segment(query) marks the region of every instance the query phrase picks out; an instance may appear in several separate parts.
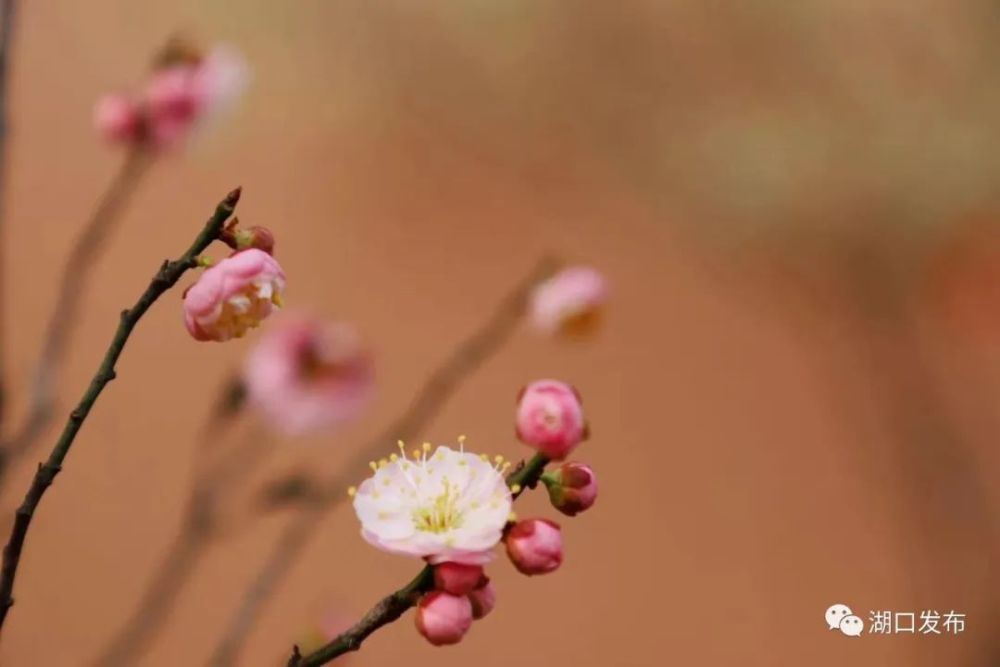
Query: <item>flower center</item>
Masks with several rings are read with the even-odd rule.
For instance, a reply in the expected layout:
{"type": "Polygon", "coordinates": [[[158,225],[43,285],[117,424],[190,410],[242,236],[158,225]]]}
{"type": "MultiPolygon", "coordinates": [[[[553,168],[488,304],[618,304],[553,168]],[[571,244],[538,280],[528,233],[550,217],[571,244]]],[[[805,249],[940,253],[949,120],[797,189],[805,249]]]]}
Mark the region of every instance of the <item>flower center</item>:
{"type": "Polygon", "coordinates": [[[458,506],[459,495],[456,489],[445,479],[444,484],[444,491],[432,500],[431,504],[416,508],[412,513],[412,519],[417,530],[437,534],[443,533],[460,527],[463,520],[463,513],[458,506]]]}
{"type": "Polygon", "coordinates": [[[232,337],[241,338],[249,329],[257,327],[269,313],[272,306],[281,306],[281,295],[269,284],[261,286],[251,284],[240,293],[232,297],[223,304],[217,325],[221,329],[229,332],[232,337]]]}

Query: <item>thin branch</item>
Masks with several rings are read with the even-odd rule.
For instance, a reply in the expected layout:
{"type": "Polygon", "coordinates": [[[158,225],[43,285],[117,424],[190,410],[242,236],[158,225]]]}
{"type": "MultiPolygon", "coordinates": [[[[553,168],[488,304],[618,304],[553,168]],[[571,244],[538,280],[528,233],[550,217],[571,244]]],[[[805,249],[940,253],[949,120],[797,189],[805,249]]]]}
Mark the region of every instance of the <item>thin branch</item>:
{"type": "Polygon", "coordinates": [[[235,189],[222,201],[188,250],[177,260],[164,262],[144,292],[132,308],[122,311],[119,325],[101,364],[76,408],[70,414],[64,429],[45,463],[40,464],[22,504],[16,511],[9,539],[4,549],[0,578],[0,629],[14,601],[12,595],[14,583],[25,539],[35,511],[45,493],[58,473],[81,427],[106,385],[115,378],[115,366],[134,328],[143,315],[161,295],[174,286],[185,272],[197,265],[196,259],[219,235],[225,222],[232,214],[240,195],[240,189],[235,189]]]}
{"type": "Polygon", "coordinates": [[[14,459],[25,453],[50,424],[54,415],[56,372],[62,361],[70,339],[75,330],[83,294],[96,260],[104,248],[108,237],[114,230],[124,208],[151,163],[152,157],[149,151],[140,145],[130,150],[74,245],[63,269],[56,300],[45,331],[40,356],[34,371],[30,404],[26,418],[18,430],[0,443],[0,477],[14,459]]]}
{"type": "Polygon", "coordinates": [[[0,0],[0,425],[2,425],[6,407],[5,372],[3,357],[6,347],[6,330],[5,301],[4,297],[6,264],[4,260],[4,255],[7,245],[4,241],[3,223],[6,206],[7,149],[9,130],[9,109],[8,96],[11,46],[14,38],[15,23],[17,16],[17,0],[0,0]]]}
{"type": "MultiPolygon", "coordinates": [[[[287,667],[319,667],[348,652],[359,650],[365,639],[380,628],[399,619],[406,611],[417,604],[421,596],[433,587],[433,569],[429,565],[424,567],[418,575],[405,586],[379,601],[358,623],[323,646],[307,656],[301,656],[298,647],[294,647],[288,662],[287,667]]],[[[507,479],[508,486],[520,485],[521,490],[514,494],[515,499],[524,489],[535,487],[548,462],[547,458],[536,454],[527,464],[522,464],[507,479]]]]}
{"type": "Polygon", "coordinates": [[[550,275],[558,264],[553,260],[545,257],[530,273],[501,303],[483,326],[455,349],[451,356],[430,375],[404,413],[364,446],[343,469],[323,484],[324,493],[310,499],[289,522],[244,595],[208,663],[212,667],[230,667],[236,662],[243,645],[250,634],[263,607],[315,534],[317,526],[330,510],[346,497],[344,491],[350,478],[389,443],[419,437],[464,380],[495,354],[511,336],[521,321],[530,292],[538,282],[550,275]]]}

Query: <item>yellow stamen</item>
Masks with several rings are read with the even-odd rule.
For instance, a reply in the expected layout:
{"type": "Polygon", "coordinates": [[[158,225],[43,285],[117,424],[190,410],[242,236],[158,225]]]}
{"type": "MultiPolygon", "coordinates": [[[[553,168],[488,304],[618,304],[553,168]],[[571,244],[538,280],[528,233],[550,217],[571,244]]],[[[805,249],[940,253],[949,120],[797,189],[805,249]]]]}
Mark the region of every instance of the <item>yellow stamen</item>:
{"type": "Polygon", "coordinates": [[[357,492],[357,488],[355,486],[351,486],[347,489],[347,493],[349,497],[353,497],[355,496],[357,492]]]}

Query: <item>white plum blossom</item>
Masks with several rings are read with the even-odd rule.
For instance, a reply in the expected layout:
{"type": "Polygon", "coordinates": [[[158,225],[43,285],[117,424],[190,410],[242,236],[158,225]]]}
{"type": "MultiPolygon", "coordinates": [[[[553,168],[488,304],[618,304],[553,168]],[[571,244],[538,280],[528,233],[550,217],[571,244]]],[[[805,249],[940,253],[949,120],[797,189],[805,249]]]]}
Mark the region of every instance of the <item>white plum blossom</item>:
{"type": "Polygon", "coordinates": [[[510,464],[498,456],[491,461],[488,457],[465,452],[462,443],[458,451],[442,445],[430,454],[431,445],[425,443],[421,451],[413,451],[413,458],[408,458],[400,442],[401,456],[395,455],[371,465],[374,475],[352,490],[354,508],[361,523],[363,538],[375,547],[388,552],[425,558],[432,564],[451,562],[481,565],[490,561],[511,513],[512,495],[503,474],[510,464]]]}

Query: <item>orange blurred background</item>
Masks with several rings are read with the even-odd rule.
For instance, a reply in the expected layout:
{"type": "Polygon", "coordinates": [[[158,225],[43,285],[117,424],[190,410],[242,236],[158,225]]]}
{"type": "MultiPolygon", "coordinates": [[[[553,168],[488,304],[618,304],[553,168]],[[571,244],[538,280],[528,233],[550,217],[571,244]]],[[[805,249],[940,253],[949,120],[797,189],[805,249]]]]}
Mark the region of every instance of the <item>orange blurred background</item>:
{"type": "MultiPolygon", "coordinates": [[[[499,592],[498,609],[455,648],[433,649],[414,632],[411,615],[373,635],[350,663],[426,665],[986,665],[1000,661],[997,554],[1000,502],[995,434],[1000,423],[1000,177],[1000,13],[986,0],[884,0],[872,2],[531,1],[384,2],[71,2],[21,3],[11,82],[12,126],[5,220],[7,356],[16,423],[63,262],[77,231],[122,158],[91,130],[91,106],[101,93],[138,82],[151,55],[175,32],[237,45],[253,67],[254,83],[240,108],[188,150],[162,159],[143,183],[96,271],[60,387],[62,414],[76,401],[100,360],[122,308],[132,303],[163,258],[181,253],[225,192],[242,184],[241,221],[272,228],[289,281],[288,305],[356,322],[376,352],[380,395],[364,420],[332,437],[280,442],[245,494],[227,504],[235,528],[214,542],[140,666],[204,665],[240,597],[290,516],[289,510],[259,515],[253,488],[293,471],[333,471],[405,406],[417,387],[545,252],[599,267],[613,284],[611,308],[596,342],[569,345],[522,331],[465,384],[424,435],[442,443],[463,432],[477,449],[524,455],[511,434],[514,393],[526,382],[543,376],[571,380],[584,395],[594,437],[578,452],[600,475],[602,494],[593,511],[563,523],[568,557],[558,574],[528,580],[500,560],[490,570],[499,592]],[[868,623],[869,610],[964,612],[967,630],[958,636],[845,636],[827,629],[822,614],[833,603],[846,603],[868,623]]],[[[179,526],[201,422],[254,338],[223,345],[196,343],[183,331],[179,289],[167,294],[144,318],[39,513],[29,536],[0,653],[3,665],[90,666],[132,609],[179,526]]],[[[264,611],[238,664],[284,665],[291,646],[327,614],[352,619],[412,576],[417,563],[377,552],[359,539],[357,521],[346,504],[332,513],[264,611]]],[[[57,432],[56,427],[5,482],[1,500],[9,516],[57,432]]],[[[554,514],[537,492],[519,501],[518,515],[554,514]]]]}

